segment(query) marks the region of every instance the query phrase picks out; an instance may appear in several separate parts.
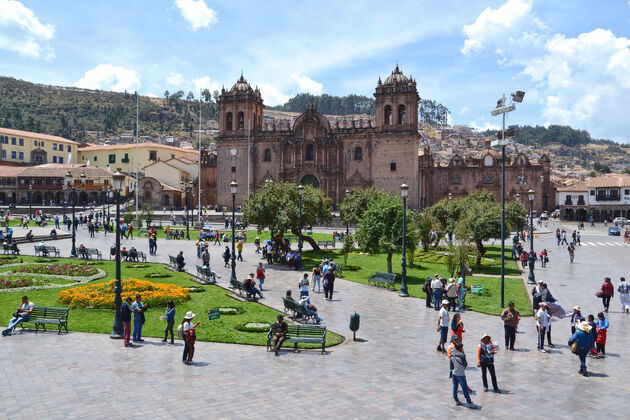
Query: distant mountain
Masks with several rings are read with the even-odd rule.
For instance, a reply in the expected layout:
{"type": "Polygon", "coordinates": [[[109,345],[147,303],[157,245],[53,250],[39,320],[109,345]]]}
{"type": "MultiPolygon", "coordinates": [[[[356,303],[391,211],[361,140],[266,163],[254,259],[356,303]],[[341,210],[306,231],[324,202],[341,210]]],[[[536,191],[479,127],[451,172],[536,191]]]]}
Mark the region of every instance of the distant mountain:
{"type": "MultiPolygon", "coordinates": [[[[569,126],[555,125],[551,125],[547,127],[541,126],[532,126],[526,125],[524,126],[519,126],[519,130],[515,140],[519,143],[535,146],[543,146],[550,143],[558,143],[567,146],[577,146],[591,144],[595,144],[615,146],[621,146],[617,142],[605,139],[593,139],[588,131],[584,130],[576,130],[569,126]]],[[[483,133],[488,136],[496,136],[499,132],[496,130],[487,130],[483,133]]],[[[630,147],[622,144],[621,147],[630,147]]]]}

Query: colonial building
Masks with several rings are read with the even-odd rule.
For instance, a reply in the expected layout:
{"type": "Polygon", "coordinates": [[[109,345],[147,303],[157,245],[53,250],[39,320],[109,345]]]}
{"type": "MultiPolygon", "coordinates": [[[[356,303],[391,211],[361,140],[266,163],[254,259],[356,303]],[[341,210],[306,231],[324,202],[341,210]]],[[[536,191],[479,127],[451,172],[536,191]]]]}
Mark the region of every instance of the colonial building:
{"type": "Polygon", "coordinates": [[[418,102],[419,98],[415,80],[404,75],[397,66],[384,83],[379,78],[374,95],[376,115],[375,121],[361,122],[336,121],[332,124],[312,105],[288,127],[263,122],[263,100],[258,88],[253,89],[242,75],[229,91],[223,88],[219,100],[219,135],[217,140],[216,179],[217,202],[221,205],[231,205],[230,183],[234,180],[239,184],[236,200],[239,205],[261,183],[268,179],[313,185],[319,188],[335,202],[342,200],[346,189],[374,187],[397,194],[402,183],[409,184],[409,206],[419,208],[418,171],[418,155],[419,137],[417,129],[418,102]]]}
{"type": "Polygon", "coordinates": [[[620,217],[630,218],[630,176],[620,175],[611,175],[586,179],[569,186],[557,188],[557,200],[560,212],[560,217],[566,220],[586,221],[591,217],[596,221],[620,217]]]}
{"type": "Polygon", "coordinates": [[[78,143],[62,137],[5,128],[0,128],[0,166],[6,163],[13,164],[33,164],[58,163],[63,164],[76,163],[77,147],[78,143]]]}
{"type": "MultiPolygon", "coordinates": [[[[486,140],[484,149],[471,156],[465,156],[455,155],[446,163],[437,162],[428,147],[419,153],[419,182],[421,207],[428,207],[443,199],[448,198],[450,193],[455,198],[467,195],[473,191],[485,189],[494,193],[497,201],[501,201],[502,169],[502,154],[490,147],[490,140],[486,140]]],[[[551,178],[551,170],[549,158],[545,155],[534,161],[524,154],[520,153],[515,156],[506,155],[505,170],[506,200],[513,200],[518,199],[529,209],[527,193],[532,188],[535,192],[534,210],[539,213],[543,211],[553,211],[555,207],[555,190],[551,178]]]]}

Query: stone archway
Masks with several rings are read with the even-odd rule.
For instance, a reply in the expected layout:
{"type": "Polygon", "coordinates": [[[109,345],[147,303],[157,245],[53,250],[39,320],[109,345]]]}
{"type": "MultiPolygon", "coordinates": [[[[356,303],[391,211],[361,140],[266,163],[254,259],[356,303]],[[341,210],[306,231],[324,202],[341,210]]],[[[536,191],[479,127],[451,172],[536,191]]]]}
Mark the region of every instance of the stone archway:
{"type": "Polygon", "coordinates": [[[303,185],[310,185],[314,187],[315,188],[319,188],[320,184],[318,178],[313,175],[309,174],[304,176],[303,176],[300,182],[303,185]]]}

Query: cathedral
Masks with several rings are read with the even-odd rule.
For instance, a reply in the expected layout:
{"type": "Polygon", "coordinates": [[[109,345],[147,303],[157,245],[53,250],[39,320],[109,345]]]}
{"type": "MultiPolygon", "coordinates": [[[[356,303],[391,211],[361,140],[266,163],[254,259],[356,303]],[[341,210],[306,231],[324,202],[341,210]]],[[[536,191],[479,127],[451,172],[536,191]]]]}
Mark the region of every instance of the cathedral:
{"type": "Polygon", "coordinates": [[[313,185],[319,188],[336,203],[342,201],[346,190],[372,187],[398,194],[402,183],[409,184],[408,205],[419,209],[420,197],[418,178],[418,153],[419,147],[418,120],[418,107],[419,97],[415,79],[405,76],[397,66],[384,82],[379,78],[374,91],[376,121],[359,122],[353,121],[331,122],[316,110],[316,106],[310,106],[289,126],[264,123],[263,99],[258,88],[253,89],[242,75],[229,91],[223,88],[219,98],[219,135],[217,140],[216,173],[216,198],[219,205],[231,205],[230,183],[234,180],[238,183],[237,206],[264,181],[269,180],[313,185]]]}

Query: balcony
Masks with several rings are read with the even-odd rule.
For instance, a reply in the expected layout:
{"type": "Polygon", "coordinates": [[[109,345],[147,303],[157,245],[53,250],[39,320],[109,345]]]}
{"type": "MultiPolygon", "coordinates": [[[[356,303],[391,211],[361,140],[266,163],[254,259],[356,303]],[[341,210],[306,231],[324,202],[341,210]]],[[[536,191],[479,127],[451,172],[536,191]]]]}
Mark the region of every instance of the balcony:
{"type": "Polygon", "coordinates": [[[573,205],[572,200],[570,199],[566,199],[564,203],[565,206],[569,206],[573,205]]]}
{"type": "Polygon", "coordinates": [[[585,204],[585,203],[584,199],[578,199],[577,204],[579,206],[584,206],[585,204]]]}
{"type": "Polygon", "coordinates": [[[620,196],[616,195],[597,195],[596,197],[596,201],[618,201],[622,198],[620,196]]]}

